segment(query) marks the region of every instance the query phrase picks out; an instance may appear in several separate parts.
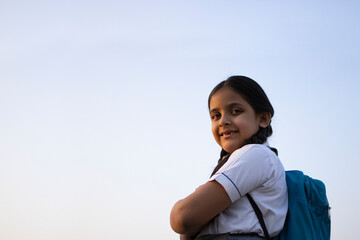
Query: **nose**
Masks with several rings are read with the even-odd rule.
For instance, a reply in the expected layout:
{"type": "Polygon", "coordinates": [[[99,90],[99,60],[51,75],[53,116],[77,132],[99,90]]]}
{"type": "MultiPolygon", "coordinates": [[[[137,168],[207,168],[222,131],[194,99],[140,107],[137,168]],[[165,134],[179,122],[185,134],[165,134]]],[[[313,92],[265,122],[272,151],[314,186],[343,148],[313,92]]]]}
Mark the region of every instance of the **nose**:
{"type": "Polygon", "coordinates": [[[229,126],[230,124],[230,120],[226,117],[228,116],[223,115],[219,122],[219,126],[221,127],[225,126],[229,126]]]}

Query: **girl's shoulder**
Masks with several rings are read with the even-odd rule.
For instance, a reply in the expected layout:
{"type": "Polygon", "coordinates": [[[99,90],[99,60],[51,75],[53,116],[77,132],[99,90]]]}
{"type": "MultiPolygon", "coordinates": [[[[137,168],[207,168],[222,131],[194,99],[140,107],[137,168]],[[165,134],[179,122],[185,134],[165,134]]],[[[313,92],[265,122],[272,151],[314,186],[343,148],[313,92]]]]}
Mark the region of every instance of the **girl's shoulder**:
{"type": "Polygon", "coordinates": [[[269,145],[266,143],[262,144],[248,144],[234,151],[230,156],[230,158],[232,158],[249,157],[253,158],[254,157],[276,157],[277,159],[277,155],[271,150],[269,145]]]}
{"type": "Polygon", "coordinates": [[[265,171],[269,171],[273,169],[283,168],[280,160],[276,154],[265,144],[247,144],[233,152],[229,157],[226,163],[220,168],[218,172],[228,171],[227,170],[239,168],[240,169],[248,169],[259,170],[259,168],[265,171]]]}

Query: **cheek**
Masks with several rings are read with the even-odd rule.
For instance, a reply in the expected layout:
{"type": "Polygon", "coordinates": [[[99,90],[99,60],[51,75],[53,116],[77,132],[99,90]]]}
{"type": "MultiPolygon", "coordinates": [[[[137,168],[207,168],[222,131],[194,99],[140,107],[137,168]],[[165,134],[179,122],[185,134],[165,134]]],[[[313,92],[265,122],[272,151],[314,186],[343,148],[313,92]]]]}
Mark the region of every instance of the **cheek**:
{"type": "Polygon", "coordinates": [[[218,133],[218,129],[216,125],[212,124],[212,133],[214,138],[219,145],[220,143],[220,141],[218,133]]]}
{"type": "Polygon", "coordinates": [[[258,124],[252,124],[247,127],[248,130],[248,134],[251,136],[255,134],[259,131],[260,128],[258,124]]]}
{"type": "Polygon", "coordinates": [[[256,133],[259,129],[259,125],[256,119],[251,117],[247,117],[249,118],[239,119],[238,124],[239,129],[242,130],[242,131],[252,135],[256,133]]]}

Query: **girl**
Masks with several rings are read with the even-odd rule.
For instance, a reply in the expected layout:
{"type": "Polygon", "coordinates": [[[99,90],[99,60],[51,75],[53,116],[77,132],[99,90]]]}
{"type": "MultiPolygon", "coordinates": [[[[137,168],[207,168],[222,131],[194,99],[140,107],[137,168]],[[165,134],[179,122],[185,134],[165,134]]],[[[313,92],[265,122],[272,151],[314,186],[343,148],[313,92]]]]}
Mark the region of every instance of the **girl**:
{"type": "Polygon", "coordinates": [[[212,125],[212,132],[215,139],[222,149],[219,160],[208,182],[198,187],[194,193],[176,203],[171,211],[170,220],[171,226],[175,232],[179,233],[182,240],[195,239],[265,239],[265,233],[253,208],[246,194],[250,194],[258,207],[263,217],[268,234],[273,237],[279,234],[283,227],[287,212],[287,189],[284,169],[277,155],[276,149],[268,147],[267,138],[272,135],[271,119],[274,114],[273,108],[263,89],[252,79],[242,76],[233,76],[215,86],[209,96],[208,104],[212,125]]]}

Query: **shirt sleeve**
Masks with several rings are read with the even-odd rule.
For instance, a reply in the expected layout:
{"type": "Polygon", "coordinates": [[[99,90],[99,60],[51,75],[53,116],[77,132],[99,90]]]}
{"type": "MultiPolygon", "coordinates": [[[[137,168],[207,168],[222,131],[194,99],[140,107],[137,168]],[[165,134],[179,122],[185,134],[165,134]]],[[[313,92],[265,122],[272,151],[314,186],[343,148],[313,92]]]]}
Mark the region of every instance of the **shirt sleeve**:
{"type": "Polygon", "coordinates": [[[266,146],[255,144],[246,145],[232,153],[228,160],[210,179],[210,180],[215,180],[223,186],[231,200],[233,202],[244,196],[248,193],[260,186],[270,179],[274,172],[274,168],[269,155],[269,151],[267,151],[266,146]]]}

